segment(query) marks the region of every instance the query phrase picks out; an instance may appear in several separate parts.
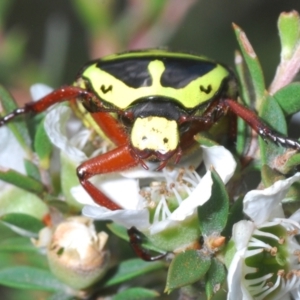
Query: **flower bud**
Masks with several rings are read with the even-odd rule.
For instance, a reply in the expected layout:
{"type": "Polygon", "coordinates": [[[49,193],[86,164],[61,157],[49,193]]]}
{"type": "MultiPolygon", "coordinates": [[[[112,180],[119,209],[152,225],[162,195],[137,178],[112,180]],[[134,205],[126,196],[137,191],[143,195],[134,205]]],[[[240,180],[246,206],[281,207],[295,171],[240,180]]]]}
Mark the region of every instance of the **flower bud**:
{"type": "Polygon", "coordinates": [[[52,273],[63,282],[75,289],[78,290],[86,289],[100,279],[105,273],[107,269],[109,260],[109,252],[104,249],[108,238],[108,235],[104,232],[97,233],[91,220],[84,217],[73,217],[58,225],[53,235],[48,248],[48,260],[52,273]]]}

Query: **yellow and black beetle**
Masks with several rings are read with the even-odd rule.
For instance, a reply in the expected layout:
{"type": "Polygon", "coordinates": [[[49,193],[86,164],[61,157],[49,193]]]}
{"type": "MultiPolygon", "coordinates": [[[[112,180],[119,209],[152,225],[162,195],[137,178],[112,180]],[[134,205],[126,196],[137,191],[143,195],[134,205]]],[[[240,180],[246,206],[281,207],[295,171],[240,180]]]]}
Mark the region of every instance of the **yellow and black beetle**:
{"type": "Polygon", "coordinates": [[[112,55],[90,62],[82,69],[73,85],[59,88],[36,102],[31,102],[0,119],[0,127],[19,115],[29,113],[39,113],[44,111],[53,104],[64,101],[76,99],[80,101],[103,131],[116,145],[115,149],[84,162],[77,169],[77,174],[81,184],[90,195],[96,203],[112,210],[122,209],[89,181],[92,176],[112,172],[118,172],[141,164],[144,168],[148,168],[143,160],[150,160],[161,161],[159,169],[163,169],[171,158],[176,162],[195,144],[194,135],[199,132],[208,129],[229,111],[242,118],[263,138],[285,146],[300,149],[300,144],[296,141],[282,136],[274,132],[252,111],[238,103],[237,81],[232,71],[223,65],[200,56],[189,54],[150,49],[152,50],[133,51],[112,55]]]}

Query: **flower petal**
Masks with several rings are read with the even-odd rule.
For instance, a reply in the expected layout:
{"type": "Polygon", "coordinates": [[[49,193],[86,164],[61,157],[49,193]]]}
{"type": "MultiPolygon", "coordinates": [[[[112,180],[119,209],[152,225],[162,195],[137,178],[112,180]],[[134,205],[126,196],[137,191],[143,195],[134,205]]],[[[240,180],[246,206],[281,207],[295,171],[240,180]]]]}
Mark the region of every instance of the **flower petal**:
{"type": "Polygon", "coordinates": [[[78,147],[73,146],[66,134],[66,122],[70,119],[71,109],[65,106],[59,105],[51,110],[46,116],[44,125],[47,133],[51,142],[57,147],[64,152],[73,160],[79,163],[87,159],[86,154],[77,148],[78,147]]]}
{"type": "MultiPolygon", "coordinates": [[[[142,199],[139,194],[139,184],[138,180],[134,179],[124,178],[117,174],[108,174],[106,175],[95,176],[92,180],[93,184],[107,195],[111,199],[125,209],[140,209],[142,205],[141,201],[142,199]]],[[[71,189],[71,193],[74,198],[80,203],[84,204],[98,207],[99,205],[95,203],[86,191],[80,185],[71,189]]]]}
{"type": "Polygon", "coordinates": [[[90,206],[85,206],[82,211],[83,215],[94,219],[101,220],[111,220],[127,228],[134,226],[140,230],[146,229],[150,226],[149,219],[149,213],[147,209],[135,210],[128,210],[130,209],[122,210],[118,210],[112,211],[100,206],[96,207],[90,206]]]}
{"type": "Polygon", "coordinates": [[[1,143],[0,152],[0,167],[13,169],[21,173],[25,174],[24,160],[27,156],[25,151],[24,150],[20,145],[15,136],[9,128],[4,126],[5,127],[0,127],[0,139],[1,143]]]}
{"type": "Polygon", "coordinates": [[[210,170],[203,177],[200,182],[189,197],[184,200],[180,205],[171,215],[170,219],[175,221],[182,221],[187,217],[194,213],[195,208],[201,205],[202,205],[210,198],[211,194],[211,188],[213,183],[210,170]]]}
{"type": "Polygon", "coordinates": [[[203,150],[203,159],[207,170],[208,170],[212,167],[214,168],[221,178],[222,180],[225,184],[227,183],[234,173],[236,166],[236,162],[231,152],[222,146],[220,146],[206,147],[202,146],[203,150]]]}
{"type": "Polygon", "coordinates": [[[47,85],[40,83],[36,83],[38,84],[33,84],[30,88],[30,93],[33,100],[34,101],[36,101],[47,95],[53,91],[53,89],[47,85]]]}
{"type": "Polygon", "coordinates": [[[295,175],[287,179],[283,180],[276,181],[273,185],[265,189],[261,190],[253,190],[247,193],[244,199],[244,211],[255,223],[258,226],[266,221],[271,219],[275,217],[284,217],[280,202],[283,200],[288,190],[293,183],[300,180],[300,173],[296,173],[295,175]]]}

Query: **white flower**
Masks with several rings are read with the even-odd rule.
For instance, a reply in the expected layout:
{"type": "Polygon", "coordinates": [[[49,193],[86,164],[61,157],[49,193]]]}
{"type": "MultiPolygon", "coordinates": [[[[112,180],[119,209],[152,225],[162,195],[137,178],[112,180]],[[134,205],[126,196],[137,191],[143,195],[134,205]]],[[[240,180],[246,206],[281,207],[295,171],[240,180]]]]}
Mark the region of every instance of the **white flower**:
{"type": "MultiPolygon", "coordinates": [[[[194,215],[196,209],[199,205],[203,205],[211,196],[212,181],[210,168],[213,166],[225,183],[230,179],[234,172],[236,164],[230,152],[220,145],[208,148],[203,147],[203,159],[207,169],[203,177],[201,177],[194,171],[187,168],[183,171],[182,169],[164,169],[162,173],[156,174],[150,171],[149,177],[157,176],[152,180],[157,185],[147,189],[142,189],[143,194],[148,191],[152,194],[148,201],[139,194],[139,184],[136,178],[132,185],[124,183],[123,188],[120,183],[117,185],[111,182],[111,184],[119,187],[111,190],[117,193],[118,201],[124,209],[115,211],[111,211],[95,204],[88,197],[73,195],[82,203],[87,204],[82,211],[84,215],[97,219],[105,220],[110,219],[128,228],[134,226],[141,230],[149,230],[150,234],[154,234],[160,232],[168,227],[176,224],[194,215]],[[169,209],[166,199],[166,195],[171,193],[176,202],[174,211],[169,209]],[[150,220],[149,209],[154,205],[152,201],[156,202],[154,216],[151,224],[150,220]],[[186,193],[186,199],[181,198],[182,193],[186,193]],[[163,174],[163,183],[158,181],[163,174]],[[161,193],[162,184],[166,193],[161,193]]],[[[115,199],[113,194],[107,191],[108,195],[115,199]]],[[[147,176],[147,171],[143,171],[144,176],[147,176]]]]}
{"type": "Polygon", "coordinates": [[[250,217],[252,221],[241,221],[234,225],[232,239],[235,244],[236,252],[230,264],[228,275],[228,283],[229,289],[228,300],[239,299],[247,300],[250,299],[266,299],[267,296],[271,299],[290,299],[289,293],[292,293],[296,299],[300,299],[299,293],[300,287],[300,270],[299,259],[300,247],[295,238],[295,235],[299,234],[300,226],[300,210],[293,214],[289,219],[285,219],[281,203],[285,197],[290,186],[295,182],[300,180],[300,173],[296,173],[293,177],[275,182],[273,185],[263,190],[254,190],[247,193],[244,199],[244,212],[250,217]]]}
{"type": "MultiPolygon", "coordinates": [[[[128,228],[134,226],[143,231],[149,231],[151,235],[157,233],[167,228],[194,216],[197,207],[204,204],[211,196],[212,179],[210,169],[214,168],[226,184],[235,171],[236,163],[230,152],[220,145],[212,147],[202,147],[203,161],[206,169],[203,176],[199,176],[196,172],[186,168],[182,175],[182,169],[176,167],[171,170],[166,168],[161,172],[155,172],[156,164],[149,164],[150,170],[146,171],[140,166],[118,174],[105,174],[91,178],[91,182],[101,190],[116,203],[124,209],[113,211],[109,210],[96,204],[82,187],[78,184],[71,189],[72,196],[79,202],[85,205],[83,209],[83,215],[100,220],[111,220],[128,228]],[[165,191],[176,201],[171,210],[167,204],[168,196],[158,192],[159,185],[165,185],[165,191]],[[153,219],[148,211],[153,209],[153,203],[141,195],[148,194],[152,193],[151,199],[155,201],[153,219]],[[156,183],[156,187],[146,188],[151,182],[156,183]]],[[[59,106],[46,115],[45,127],[51,141],[66,155],[78,165],[83,161],[89,159],[84,150],[89,138],[89,131],[85,129],[78,129],[69,137],[65,128],[70,116],[70,109],[65,106],[59,106]]],[[[198,151],[193,158],[193,162],[202,161],[198,151]]],[[[97,149],[97,155],[106,152],[106,148],[97,149]]],[[[89,157],[95,156],[94,152],[89,157]]],[[[189,166],[189,161],[184,163],[189,166]]]]}

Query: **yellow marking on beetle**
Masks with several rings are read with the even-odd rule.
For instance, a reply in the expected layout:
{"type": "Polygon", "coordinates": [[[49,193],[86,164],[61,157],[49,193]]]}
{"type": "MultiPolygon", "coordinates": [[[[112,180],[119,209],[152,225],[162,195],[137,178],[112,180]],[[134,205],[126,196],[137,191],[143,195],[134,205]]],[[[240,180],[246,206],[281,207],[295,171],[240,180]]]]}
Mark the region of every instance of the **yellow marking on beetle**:
{"type": "Polygon", "coordinates": [[[131,143],[136,149],[143,150],[147,149],[157,151],[163,154],[176,149],[179,143],[179,136],[178,127],[176,121],[172,120],[168,120],[162,117],[149,116],[145,118],[137,118],[133,126],[131,134],[131,143]]]}
{"type": "Polygon", "coordinates": [[[226,78],[229,74],[229,70],[218,64],[208,73],[190,82],[189,84],[182,88],[177,89],[170,87],[163,87],[160,83],[161,76],[165,68],[164,63],[160,60],[157,59],[150,62],[148,66],[153,82],[151,86],[147,86],[136,88],[129,87],[125,83],[97,67],[97,63],[88,67],[83,73],[83,77],[89,81],[95,92],[105,102],[107,102],[121,109],[126,109],[135,101],[141,98],[152,96],[160,96],[170,98],[180,103],[187,108],[193,108],[213,98],[220,89],[224,78],[226,78]],[[107,93],[103,93],[100,88],[103,85],[107,87],[111,85],[113,89],[107,93]],[[200,90],[201,85],[205,90],[210,84],[211,88],[208,94],[200,90]]]}

